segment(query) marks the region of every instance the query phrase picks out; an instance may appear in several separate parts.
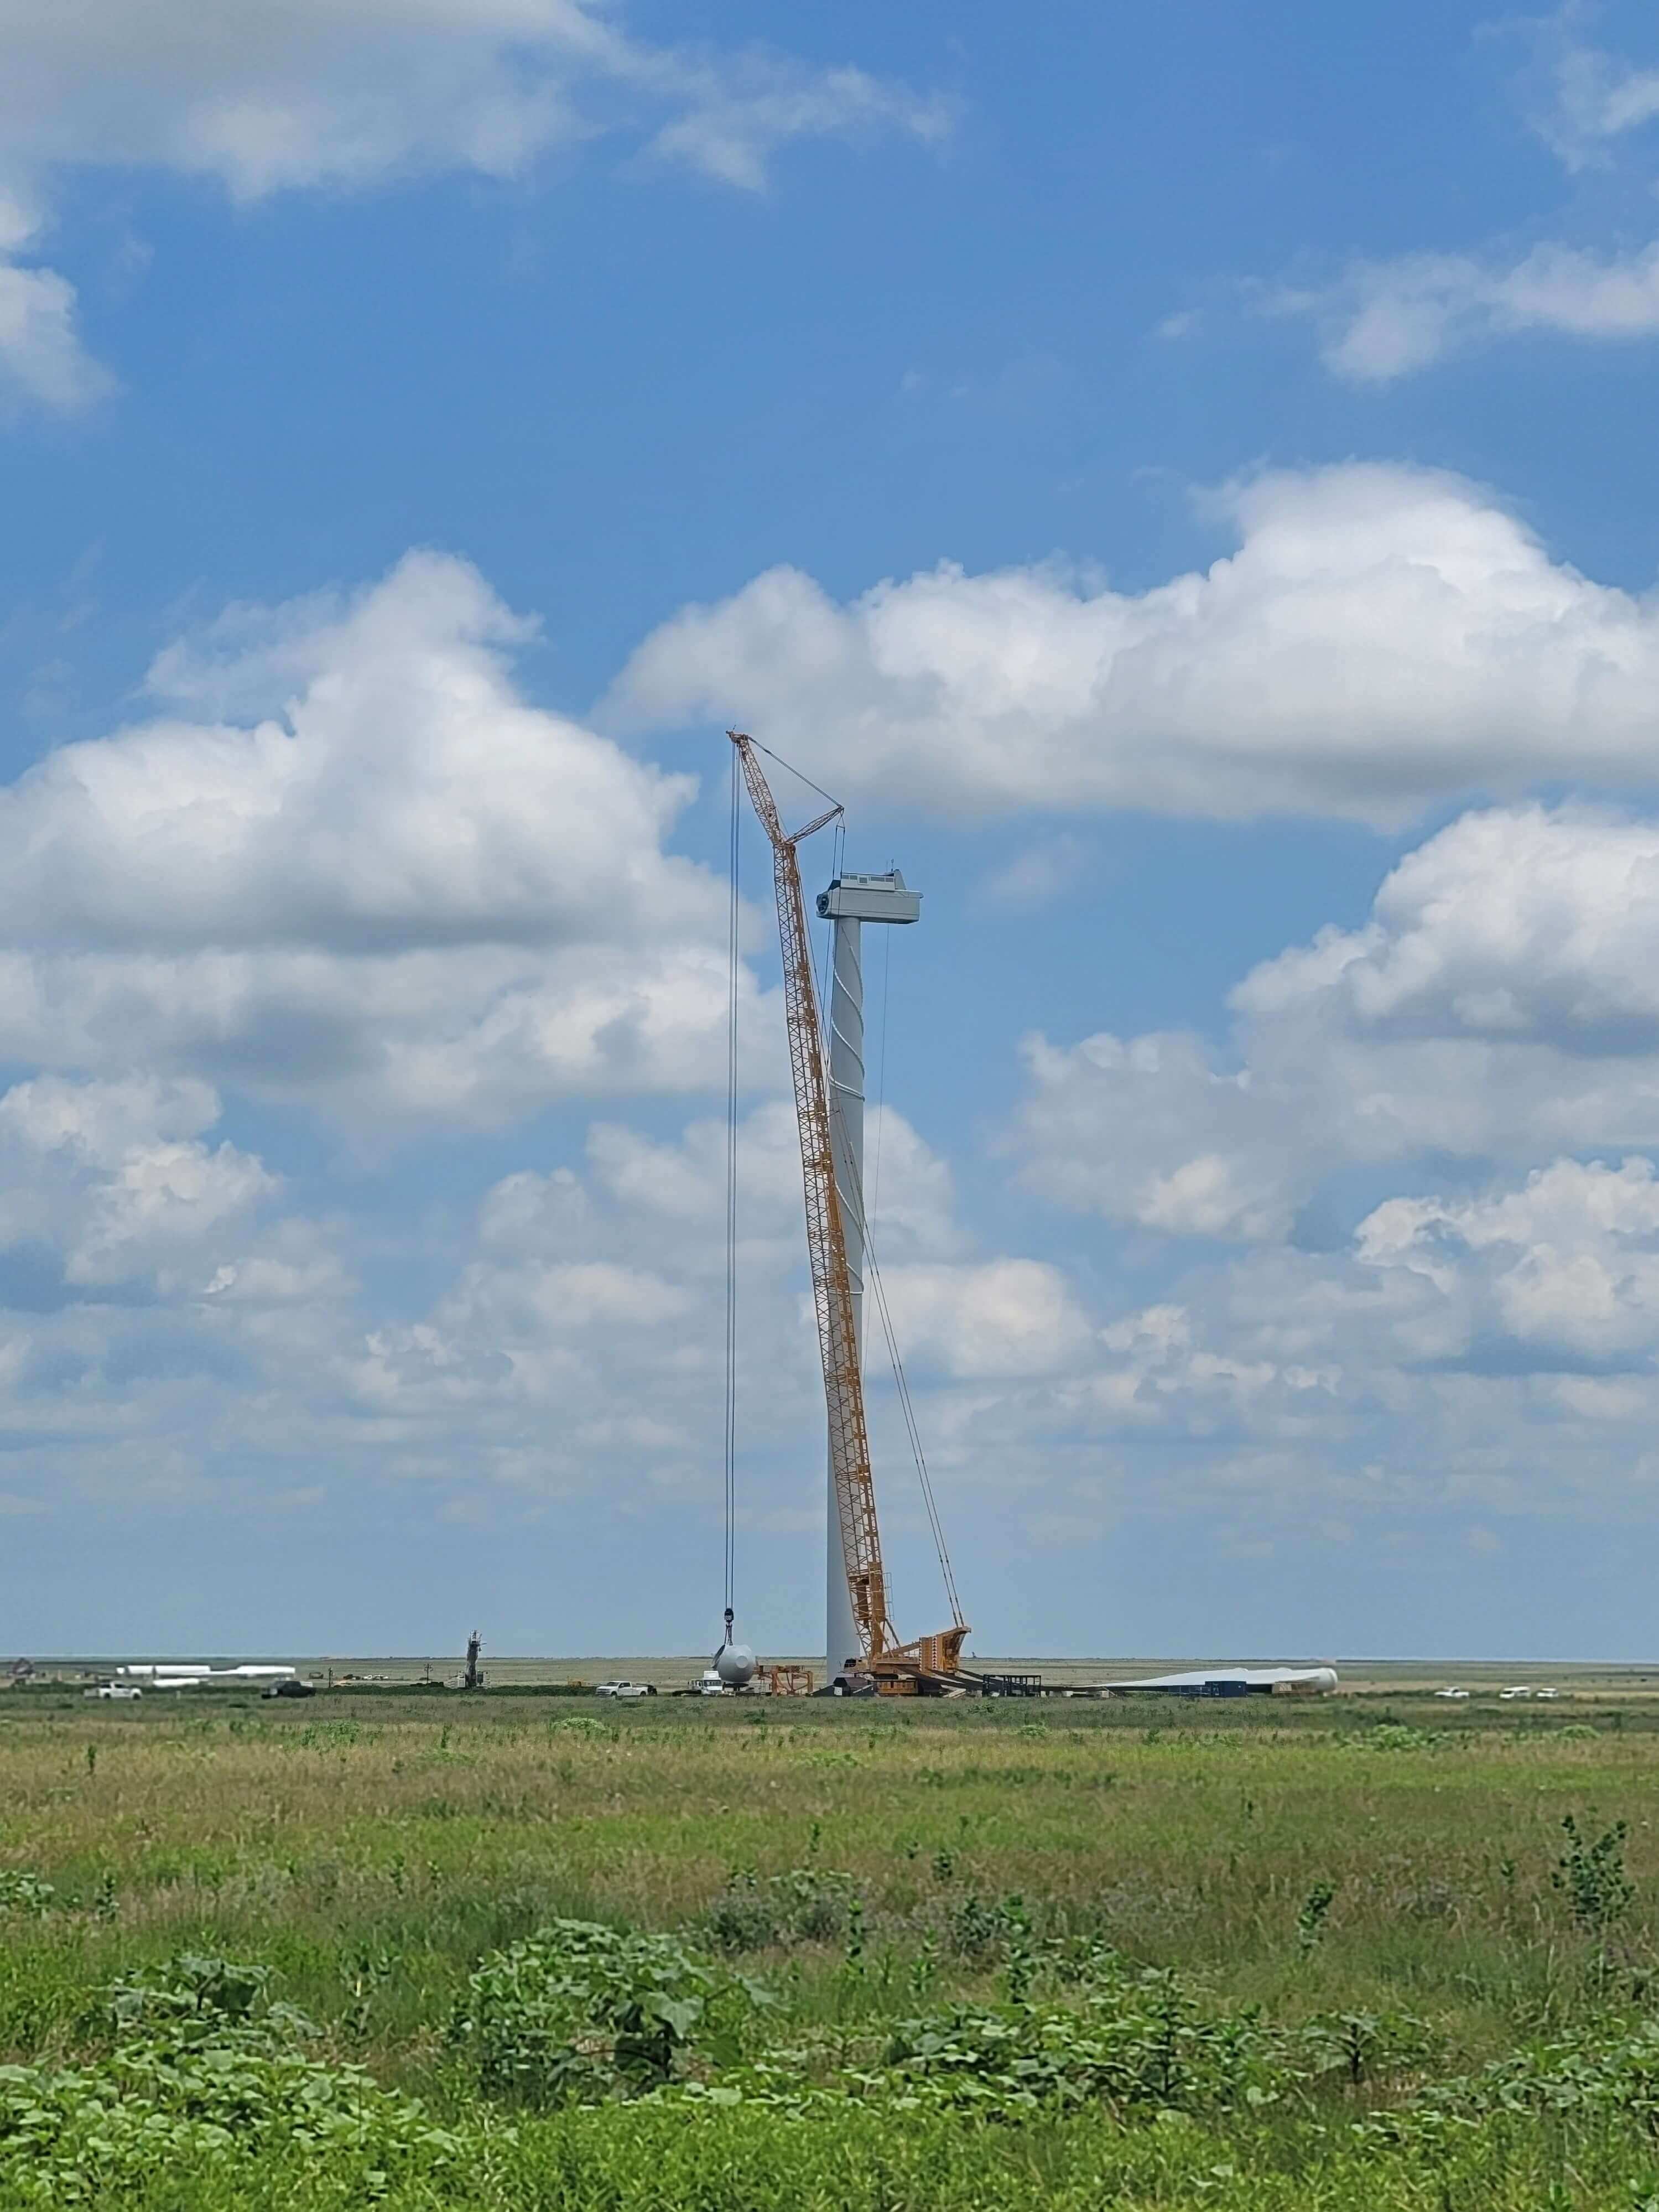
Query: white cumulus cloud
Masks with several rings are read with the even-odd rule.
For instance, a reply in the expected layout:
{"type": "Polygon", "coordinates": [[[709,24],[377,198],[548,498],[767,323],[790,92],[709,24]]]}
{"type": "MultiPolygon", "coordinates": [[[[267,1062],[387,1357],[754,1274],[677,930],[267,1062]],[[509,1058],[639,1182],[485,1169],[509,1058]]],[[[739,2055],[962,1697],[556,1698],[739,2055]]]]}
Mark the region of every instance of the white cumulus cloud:
{"type": "MultiPolygon", "coordinates": [[[[1638,212],[1617,236],[1546,237],[1523,246],[1509,240],[1468,251],[1415,251],[1378,259],[1357,256],[1332,282],[1256,287],[1257,303],[1267,313],[1304,317],[1317,327],[1322,359],[1334,374],[1357,384],[1382,385],[1479,346],[1540,332],[1588,342],[1628,342],[1659,332],[1659,242],[1642,235],[1648,220],[1638,212]]],[[[1507,27],[1530,33],[1532,59],[1516,88],[1528,123],[1570,173],[1636,166],[1626,142],[1659,116],[1659,71],[1589,46],[1576,34],[1583,13],[1571,4],[1546,18],[1507,27]]],[[[1644,178],[1636,207],[1650,201],[1644,178]]]]}
{"type": "Polygon", "coordinates": [[[308,1100],[362,1129],[431,1121],[496,1124],[574,1092],[693,1087],[715,1079],[723,1057],[726,981],[724,890],[664,843],[692,787],[638,763],[608,740],[524,702],[507,658],[526,633],[463,562],[413,555],[380,584],[342,604],[238,616],[193,650],[164,655],[153,681],[187,702],[241,700],[250,719],[204,720],[172,714],[52,754],[0,794],[15,865],[0,898],[0,1050],[21,1060],[105,1076],[136,1066],[205,1076],[272,1096],[308,1100]]]}
{"type": "Polygon", "coordinates": [[[1355,264],[1337,283],[1320,290],[1282,290],[1268,299],[1273,312],[1310,315],[1320,325],[1322,358],[1336,374],[1356,382],[1382,385],[1483,343],[1528,332],[1547,332],[1588,340],[1626,340],[1648,337],[1659,330],[1659,243],[1628,253],[1603,253],[1548,241],[1510,259],[1472,255],[1424,253],[1355,264]]]}
{"type": "Polygon", "coordinates": [[[0,1198],[0,1251],[23,1244],[58,1253],[65,1284],[91,1287],[138,1280],[167,1291],[207,1284],[222,1250],[243,1245],[254,1211],[278,1191],[278,1180],[256,1158],[227,1142],[203,1141],[219,1115],[218,1098],[200,1081],[139,1078],[86,1084],[40,1076],[0,1095],[0,1160],[5,1166],[0,1198]]]}
{"type": "Polygon", "coordinates": [[[1512,1340],[1546,1367],[1555,1358],[1651,1367],[1659,1345],[1659,1176],[1644,1157],[1619,1164],[1561,1160],[1533,1172],[1521,1189],[1495,1190],[1468,1200],[1395,1198],[1377,1208],[1359,1225],[1355,1242],[1360,1261],[1376,1268],[1405,1268],[1426,1280],[1447,1300],[1462,1300],[1470,1310],[1466,1331],[1512,1340]]]}
{"type": "Polygon", "coordinates": [[[624,726],[660,726],[698,718],[745,723],[838,794],[915,807],[957,819],[1023,808],[1138,807],[1228,819],[1285,811],[1399,823],[1434,800],[1475,791],[1512,793],[1544,777],[1649,784],[1656,772],[1651,703],[1659,678],[1659,615],[1652,603],[1558,564],[1522,523],[1466,481],[1402,467],[1352,465],[1262,477],[1229,493],[1239,546],[1210,568],[1129,594],[1051,567],[971,575],[953,566],[878,586],[844,606],[797,569],[772,569],[717,605],[686,609],[644,641],[616,684],[605,711],[624,726]]]}
{"type": "Polygon", "coordinates": [[[19,402],[33,402],[55,412],[75,413],[112,391],[114,380],[85,351],[77,330],[76,289],[63,276],[49,269],[26,265],[18,258],[29,249],[38,235],[39,221],[21,200],[0,191],[0,410],[19,402]]]}
{"type": "Polygon", "coordinates": [[[616,137],[642,160],[691,168],[726,185],[762,192],[779,149],[804,138],[859,144],[884,133],[934,146],[950,134],[952,102],[846,65],[817,68],[768,46],[724,50],[636,39],[604,0],[223,0],[204,9],[180,0],[76,0],[75,5],[0,0],[0,390],[58,410],[84,406],[113,387],[111,375],[83,351],[75,329],[75,289],[56,270],[16,264],[8,182],[45,201],[61,176],[88,167],[150,168],[211,180],[241,204],[287,191],[358,190],[415,176],[461,172],[505,179],[522,176],[550,151],[616,137]]]}
{"type": "MultiPolygon", "coordinates": [[[[446,1475],[454,1459],[445,1424],[471,1425],[473,1446],[502,1480],[544,1489],[592,1480],[618,1452],[633,1473],[656,1485],[709,1484],[724,1383],[725,1127],[708,1120],[668,1140],[611,1121],[590,1129],[586,1168],[517,1172],[494,1186],[480,1205],[475,1243],[450,1286],[420,1321],[380,1327],[335,1358],[341,1384],[363,1416],[384,1424],[398,1463],[411,1473],[446,1475]]],[[[976,1255],[953,1216],[944,1164],[902,1118],[886,1109],[878,1232],[890,1305],[916,1389],[1054,1374],[1087,1346],[1089,1331],[1074,1294],[1058,1269],[1034,1261],[976,1255]]],[[[804,1270],[799,1140],[792,1107],[769,1103],[745,1116],[739,1128],[738,1385],[745,1452],[823,1431],[817,1340],[804,1270]]],[[[878,1348],[869,1357],[878,1431],[883,1420],[884,1360],[878,1348]]],[[[905,1450],[901,1438],[884,1436],[884,1457],[905,1450]]]]}
{"type": "Polygon", "coordinates": [[[1251,1241],[1284,1238],[1325,1180],[1341,1170],[1449,1156],[1522,1164],[1563,1152],[1659,1146],[1659,836],[1653,822],[1583,807],[1530,806],[1477,811],[1460,818],[1402,860],[1379,889],[1370,920],[1358,931],[1329,930],[1252,970],[1231,994],[1238,1028],[1226,1055],[1182,1033],[1121,1039],[1105,1032],[1063,1046],[1036,1038],[1026,1047],[1030,1080],[1015,1139],[1031,1187],[1060,1203],[1167,1233],[1251,1241]]]}
{"type": "Polygon", "coordinates": [[[213,177],[241,200],[292,187],[360,185],[413,172],[460,168],[513,176],[551,147],[626,124],[661,153],[746,188],[764,185],[767,155],[792,137],[852,137],[881,128],[932,141],[949,128],[946,105],[847,66],[820,70],[758,48],[723,54],[633,38],[614,9],[574,0],[229,0],[206,10],[174,0],[83,0],[73,8],[0,0],[0,41],[8,60],[0,84],[0,163],[44,170],[58,164],[149,163],[213,177]]]}

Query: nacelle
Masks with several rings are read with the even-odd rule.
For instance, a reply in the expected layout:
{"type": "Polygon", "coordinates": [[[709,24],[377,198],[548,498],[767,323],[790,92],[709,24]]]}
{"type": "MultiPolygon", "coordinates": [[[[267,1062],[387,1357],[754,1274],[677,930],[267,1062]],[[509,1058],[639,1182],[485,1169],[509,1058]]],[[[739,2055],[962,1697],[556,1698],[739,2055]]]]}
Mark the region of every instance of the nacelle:
{"type": "Polygon", "coordinates": [[[907,888],[901,872],[896,869],[882,874],[844,874],[833,880],[829,888],[817,897],[817,911],[821,917],[891,924],[913,923],[919,920],[921,894],[907,888]]]}

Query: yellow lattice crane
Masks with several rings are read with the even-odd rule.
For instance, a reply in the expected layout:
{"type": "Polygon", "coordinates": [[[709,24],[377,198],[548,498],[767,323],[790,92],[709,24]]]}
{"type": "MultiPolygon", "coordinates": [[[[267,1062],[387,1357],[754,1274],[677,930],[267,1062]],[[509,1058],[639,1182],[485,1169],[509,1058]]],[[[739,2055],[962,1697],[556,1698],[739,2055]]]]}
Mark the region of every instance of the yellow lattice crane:
{"type": "Polygon", "coordinates": [[[845,1231],[836,1192],[827,1079],[797,847],[842,812],[835,804],[793,833],[786,831],[750,737],[728,731],[738,753],[750,799],[772,848],[788,1040],[802,1160],[809,1262],[828,1413],[830,1453],[854,1621],[860,1644],[857,1668],[884,1694],[927,1694],[950,1688],[959,1674],[961,1650],[968,1633],[942,1543],[940,1557],[954,1618],[950,1629],[902,1644],[890,1618],[863,1396],[860,1352],[845,1231]]]}

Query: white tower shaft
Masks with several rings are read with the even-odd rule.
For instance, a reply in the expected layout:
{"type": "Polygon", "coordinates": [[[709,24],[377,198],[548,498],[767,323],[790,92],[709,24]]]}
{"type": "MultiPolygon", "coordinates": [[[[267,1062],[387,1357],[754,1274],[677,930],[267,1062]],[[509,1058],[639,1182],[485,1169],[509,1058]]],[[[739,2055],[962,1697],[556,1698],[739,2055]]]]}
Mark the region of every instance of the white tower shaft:
{"type": "MultiPolygon", "coordinates": [[[[836,1196],[851,1282],[855,1334],[861,1360],[863,1344],[863,1297],[866,1250],[866,1198],[863,1175],[865,1083],[861,927],[863,923],[908,924],[919,919],[920,896],[907,888],[898,870],[878,875],[842,874],[817,900],[818,914],[833,919],[832,972],[828,1017],[830,1138],[836,1196]]],[[[832,1458],[827,1480],[826,1664],[831,1680],[860,1650],[849,1589],[832,1458]]]]}
{"type": "MultiPolygon", "coordinates": [[[[865,1098],[860,920],[842,915],[833,922],[832,979],[829,1007],[829,1043],[830,1128],[837,1202],[842,1219],[853,1294],[854,1328],[861,1361],[863,1353],[864,1214],[862,1172],[865,1098]]],[[[827,1485],[826,1601],[826,1680],[830,1680],[860,1650],[852,1607],[832,1463],[827,1485]]]]}

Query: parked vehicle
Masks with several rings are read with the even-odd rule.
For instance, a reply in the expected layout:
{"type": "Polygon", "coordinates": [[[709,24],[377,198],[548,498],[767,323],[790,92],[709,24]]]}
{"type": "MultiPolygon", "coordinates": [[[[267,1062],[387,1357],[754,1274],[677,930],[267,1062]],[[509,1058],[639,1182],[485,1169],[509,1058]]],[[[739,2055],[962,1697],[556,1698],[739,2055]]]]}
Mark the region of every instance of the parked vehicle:
{"type": "Polygon", "coordinates": [[[88,1698],[117,1701],[129,1701],[139,1698],[143,1693],[137,1686],[112,1682],[85,1691],[82,1695],[88,1698]]]}
{"type": "Polygon", "coordinates": [[[655,1686],[626,1680],[608,1681],[597,1686],[594,1692],[595,1696],[616,1698],[625,1700],[631,1700],[658,1694],[655,1686]]]}
{"type": "Polygon", "coordinates": [[[315,1694],[314,1686],[296,1677],[280,1680],[270,1684],[263,1690],[261,1693],[263,1698],[308,1698],[315,1694]]]}

